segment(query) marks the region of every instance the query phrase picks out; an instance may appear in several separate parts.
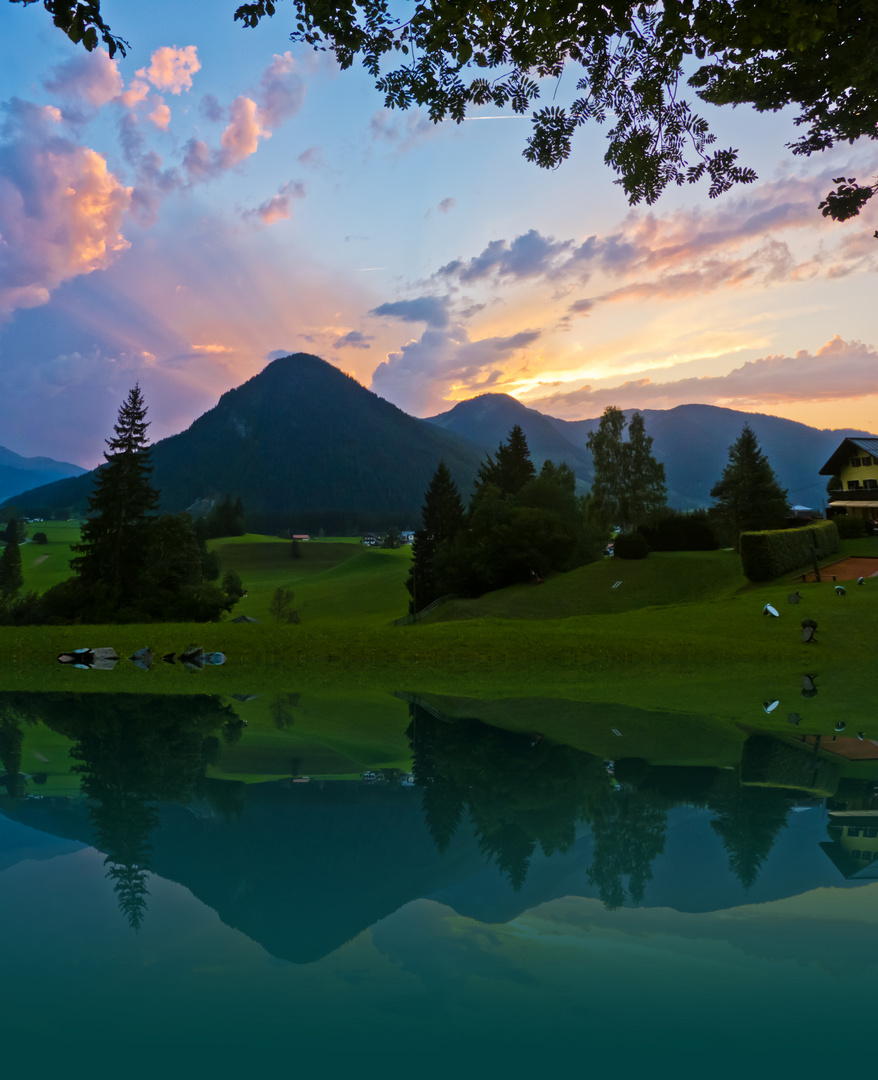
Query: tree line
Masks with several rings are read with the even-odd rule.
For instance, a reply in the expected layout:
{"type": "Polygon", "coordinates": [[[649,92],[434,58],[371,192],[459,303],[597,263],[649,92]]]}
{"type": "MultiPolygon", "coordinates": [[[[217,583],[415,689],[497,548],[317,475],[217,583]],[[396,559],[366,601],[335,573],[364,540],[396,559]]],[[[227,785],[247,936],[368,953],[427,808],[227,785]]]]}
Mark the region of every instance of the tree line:
{"type": "Polygon", "coordinates": [[[635,412],[629,422],[619,408],[609,405],[586,443],[593,456],[594,480],[588,496],[575,495],[575,475],[567,464],[547,461],[538,473],[532,461],[525,435],[518,424],[512,428],[506,441],[481,464],[466,507],[446,465],[441,461],[424,496],[421,528],[415,532],[411,567],[406,584],[410,595],[409,612],[414,615],[445,595],[472,597],[517,583],[542,581],[547,573],[570,570],[599,558],[612,534],[618,532],[616,552],[624,557],[644,557],[652,547],[709,549],[727,543],[737,547],[740,531],[784,526],[787,516],[788,499],[748,424],[729,450],[729,462],[712,490],[713,505],[708,512],[681,514],[668,509],[664,465],[656,460],[641,414],[635,412]]]}

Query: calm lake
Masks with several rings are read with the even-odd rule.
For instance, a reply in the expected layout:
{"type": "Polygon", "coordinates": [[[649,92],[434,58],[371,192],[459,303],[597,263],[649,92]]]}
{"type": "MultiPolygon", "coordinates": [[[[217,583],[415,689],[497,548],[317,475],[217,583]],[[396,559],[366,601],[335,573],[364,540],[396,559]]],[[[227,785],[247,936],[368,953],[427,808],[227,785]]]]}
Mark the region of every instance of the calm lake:
{"type": "Polygon", "coordinates": [[[487,721],[497,703],[431,698],[407,691],[387,694],[385,728],[371,720],[369,739],[349,701],[314,718],[306,695],[0,693],[0,921],[6,974],[4,1064],[78,1076],[87,1045],[90,1076],[214,1071],[319,1069],[320,1074],[510,1075],[586,1075],[592,1072],[765,1076],[823,1067],[869,1048],[868,1022],[878,985],[878,745],[848,732],[817,747],[793,718],[788,738],[752,729],[698,754],[674,750],[674,730],[695,720],[662,714],[664,757],[647,735],[651,716],[608,710],[601,725],[614,755],[564,743],[542,729],[579,702],[506,703],[504,727],[487,721]]]}

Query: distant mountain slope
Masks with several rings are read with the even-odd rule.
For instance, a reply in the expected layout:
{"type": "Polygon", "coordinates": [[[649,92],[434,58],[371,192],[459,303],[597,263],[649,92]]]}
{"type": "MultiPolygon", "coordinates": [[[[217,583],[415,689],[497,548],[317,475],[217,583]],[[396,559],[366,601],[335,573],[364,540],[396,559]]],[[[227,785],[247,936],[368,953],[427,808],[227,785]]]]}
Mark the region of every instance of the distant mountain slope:
{"type": "MultiPolygon", "coordinates": [[[[867,433],[848,429],[818,429],[787,419],[694,403],[666,410],[625,410],[627,418],[637,411],[644,417],[647,434],[654,439],[653,451],[657,459],[664,463],[670,504],[681,509],[709,505],[711,487],[718,481],[727,462],[729,446],[737,439],[745,423],[749,423],[783,486],[787,488],[792,503],[822,508],[826,481],[817,474],[837,446],[847,435],[867,433]]],[[[504,394],[486,394],[458,404],[452,410],[431,418],[430,422],[471,440],[488,444],[493,450],[517,422],[523,429],[535,461],[540,465],[545,458],[567,462],[587,486],[593,477],[591,453],[585,448],[589,434],[598,427],[600,418],[570,421],[549,417],[504,394]]]]}
{"type": "MultiPolygon", "coordinates": [[[[642,412],[647,434],[654,438],[653,451],[657,459],[665,464],[670,504],[683,508],[709,505],[711,488],[721,476],[728,459],[729,446],[738,438],[745,423],[750,425],[781,483],[788,491],[791,503],[821,509],[826,493],[826,479],[819,476],[819,470],[844,438],[853,433],[853,429],[817,429],[801,423],[760,413],[748,413],[704,404],[688,404],[666,410],[624,410],[629,418],[634,411],[642,412]]],[[[579,421],[553,420],[554,424],[570,441],[584,447],[588,434],[598,426],[599,418],[579,421]]]]}
{"type": "Polygon", "coordinates": [[[7,500],[38,485],[48,484],[61,479],[85,474],[86,470],[75,464],[56,461],[47,457],[24,457],[6,448],[0,446],[0,502],[7,500]]]}
{"type": "MultiPolygon", "coordinates": [[[[417,528],[424,493],[440,460],[444,460],[461,489],[468,492],[483,451],[456,435],[409,416],[315,355],[297,354],[273,361],[259,374],[222,396],[216,406],[197,419],[187,430],[153,445],[154,483],[161,492],[162,509],[176,513],[206,496],[230,494],[243,500],[250,528],[352,534],[365,528],[417,528]]],[[[73,505],[81,512],[94,478],[90,475],[78,481],[68,481],[29,491],[19,502],[23,507],[73,505]]]]}
{"type": "Polygon", "coordinates": [[[557,425],[557,421],[524,405],[509,395],[490,393],[457,404],[451,410],[428,419],[429,423],[495,451],[501,442],[506,440],[512,427],[518,424],[525,433],[532,458],[538,470],[547,458],[558,464],[564,461],[575,471],[581,492],[587,490],[593,478],[591,456],[577,437],[572,441],[557,425]]]}

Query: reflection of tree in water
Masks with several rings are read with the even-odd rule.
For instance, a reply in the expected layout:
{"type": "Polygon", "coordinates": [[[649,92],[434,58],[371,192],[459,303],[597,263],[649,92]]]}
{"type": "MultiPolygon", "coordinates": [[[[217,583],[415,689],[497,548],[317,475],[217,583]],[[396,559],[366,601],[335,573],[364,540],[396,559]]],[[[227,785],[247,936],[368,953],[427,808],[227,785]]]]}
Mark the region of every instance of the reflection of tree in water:
{"type": "Polygon", "coordinates": [[[70,753],[77,763],[73,769],[81,775],[82,789],[89,799],[89,816],[95,830],[97,847],[104,852],[109,877],[113,880],[120,907],[133,929],[140,927],[146,910],[147,880],[152,850],[150,835],[158,821],[157,802],[188,803],[196,793],[212,794],[204,779],[205,767],[216,758],[220,744],[215,732],[220,731],[227,738],[236,729],[236,714],[216,696],[170,696],[121,694],[91,695],[45,694],[9,695],[7,704],[25,718],[38,720],[74,741],[70,753]]]}
{"type": "Polygon", "coordinates": [[[747,891],[756,882],[760,868],[770,853],[780,833],[786,826],[790,803],[790,791],[740,785],[736,773],[725,773],[707,802],[715,816],[711,823],[729,857],[729,867],[747,891]]]}
{"type": "Polygon", "coordinates": [[[600,898],[608,909],[614,909],[624,904],[626,893],[623,878],[628,877],[627,891],[634,904],[641,903],[646,885],[652,878],[651,864],[664,848],[668,803],[663,797],[624,786],[600,802],[590,822],[595,844],[594,860],[588,872],[589,882],[598,886],[600,898]]]}
{"type": "Polygon", "coordinates": [[[25,779],[21,772],[21,765],[23,738],[22,724],[24,717],[11,703],[0,706],[0,763],[5,771],[3,783],[10,797],[18,798],[24,795],[25,779]]]}
{"type": "Polygon", "coordinates": [[[591,815],[593,801],[609,790],[609,779],[600,759],[566,746],[554,744],[545,739],[494,728],[476,720],[443,721],[416,704],[410,706],[412,721],[407,732],[413,754],[413,772],[416,784],[424,789],[422,804],[428,829],[441,852],[447,848],[465,811],[470,815],[481,850],[496,863],[517,891],[526,879],[530,860],[538,844],[545,854],[567,851],[574,843],[576,822],[591,815]]]}

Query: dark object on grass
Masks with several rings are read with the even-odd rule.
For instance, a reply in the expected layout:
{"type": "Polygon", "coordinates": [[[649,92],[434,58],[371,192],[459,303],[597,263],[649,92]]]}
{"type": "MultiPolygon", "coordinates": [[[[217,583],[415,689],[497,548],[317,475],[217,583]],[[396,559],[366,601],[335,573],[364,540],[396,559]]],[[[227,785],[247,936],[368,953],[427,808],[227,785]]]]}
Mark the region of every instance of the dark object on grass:
{"type": "Polygon", "coordinates": [[[802,688],[801,693],[803,697],[812,698],[817,695],[818,691],[814,681],[815,677],[805,673],[802,677],[802,688]]]}
{"type": "Polygon", "coordinates": [[[800,625],[801,625],[802,629],[810,628],[816,630],[818,625],[816,621],[812,619],[803,619],[800,625]]]}
{"type": "Polygon", "coordinates": [[[171,664],[175,664],[176,657],[174,653],[163,654],[162,658],[163,662],[171,664]]]}
{"type": "Polygon", "coordinates": [[[257,623],[260,621],[254,618],[245,615],[241,615],[231,620],[232,623],[242,624],[243,623],[257,623]]]}
{"type": "Polygon", "coordinates": [[[232,694],[231,697],[236,700],[240,702],[245,703],[249,701],[257,699],[260,695],[258,694],[232,694]]]}
{"type": "Polygon", "coordinates": [[[142,670],[146,671],[151,668],[154,658],[150,648],[146,646],[134,652],[128,659],[142,670]]]}
{"type": "Polygon", "coordinates": [[[793,604],[798,604],[801,598],[798,590],[788,595],[788,603],[793,604]]]}
{"type": "Polygon", "coordinates": [[[802,639],[803,643],[809,643],[814,641],[815,629],[811,626],[802,628],[802,639]]]}
{"type": "Polygon", "coordinates": [[[779,700],[774,700],[769,702],[770,701],[763,702],[763,709],[765,713],[769,714],[775,710],[779,703],[779,700]]]}
{"type": "Polygon", "coordinates": [[[835,731],[838,732],[845,730],[847,724],[843,721],[840,721],[835,724],[835,731]]]}
{"type": "Polygon", "coordinates": [[[857,580],[857,585],[861,586],[865,584],[865,579],[863,576],[859,576],[857,580]]]}
{"type": "Polygon", "coordinates": [[[763,614],[768,616],[779,617],[778,611],[770,604],[766,604],[763,609],[763,614]]]}
{"type": "Polygon", "coordinates": [[[865,738],[865,731],[861,731],[856,734],[858,735],[857,736],[858,740],[863,741],[865,738]]]}
{"type": "Polygon", "coordinates": [[[797,713],[789,713],[787,719],[788,723],[794,726],[798,726],[801,722],[801,716],[797,713]]]}
{"type": "Polygon", "coordinates": [[[112,647],[100,647],[94,649],[82,648],[58,655],[57,660],[62,663],[81,669],[110,670],[115,666],[119,658],[112,647]]]}
{"type": "Polygon", "coordinates": [[[840,585],[835,585],[835,594],[839,596],[843,596],[847,593],[844,587],[840,585]]]}

